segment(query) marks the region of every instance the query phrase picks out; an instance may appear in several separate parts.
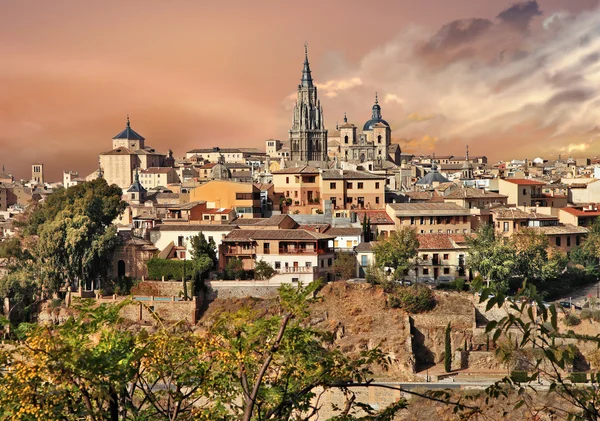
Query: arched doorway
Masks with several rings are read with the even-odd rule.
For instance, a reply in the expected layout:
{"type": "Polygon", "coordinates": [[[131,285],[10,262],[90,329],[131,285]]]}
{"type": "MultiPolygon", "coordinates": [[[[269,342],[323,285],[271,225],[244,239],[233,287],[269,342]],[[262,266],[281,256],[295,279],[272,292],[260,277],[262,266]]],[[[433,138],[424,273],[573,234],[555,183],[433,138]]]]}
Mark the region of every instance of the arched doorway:
{"type": "Polygon", "coordinates": [[[118,277],[119,278],[125,277],[126,271],[126,266],[124,261],[119,259],[117,267],[118,277]]]}

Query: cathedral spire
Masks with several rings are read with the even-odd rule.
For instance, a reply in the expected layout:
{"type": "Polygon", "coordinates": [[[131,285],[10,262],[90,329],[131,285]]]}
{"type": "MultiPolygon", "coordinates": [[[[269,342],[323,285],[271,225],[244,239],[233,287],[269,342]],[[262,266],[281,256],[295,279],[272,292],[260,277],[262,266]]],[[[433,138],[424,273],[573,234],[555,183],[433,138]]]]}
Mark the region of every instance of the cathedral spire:
{"type": "Polygon", "coordinates": [[[312,79],[310,67],[308,59],[308,54],[307,49],[308,45],[309,44],[305,43],[305,59],[302,73],[301,84],[302,87],[313,87],[313,81],[312,79]]]}

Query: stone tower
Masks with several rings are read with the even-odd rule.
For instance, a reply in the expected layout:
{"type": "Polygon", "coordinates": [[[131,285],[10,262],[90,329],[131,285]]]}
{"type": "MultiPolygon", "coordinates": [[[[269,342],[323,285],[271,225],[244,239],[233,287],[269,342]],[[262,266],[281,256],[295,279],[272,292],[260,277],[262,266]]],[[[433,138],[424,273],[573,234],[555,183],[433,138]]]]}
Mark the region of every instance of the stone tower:
{"type": "Polygon", "coordinates": [[[32,176],[31,181],[36,184],[44,184],[44,167],[42,163],[37,162],[33,164],[32,165],[32,176]]]}
{"type": "Polygon", "coordinates": [[[474,179],[474,173],[473,166],[470,161],[469,159],[469,155],[468,144],[466,147],[466,151],[465,160],[462,166],[461,173],[461,180],[465,180],[465,181],[474,179]]]}
{"type": "Polygon", "coordinates": [[[293,112],[292,127],[289,132],[290,148],[290,161],[307,163],[311,161],[323,162],[327,162],[327,131],[325,128],[323,117],[323,111],[317,95],[317,88],[313,83],[307,52],[307,47],[305,44],[305,58],[301,81],[298,87],[298,98],[293,112]]]}

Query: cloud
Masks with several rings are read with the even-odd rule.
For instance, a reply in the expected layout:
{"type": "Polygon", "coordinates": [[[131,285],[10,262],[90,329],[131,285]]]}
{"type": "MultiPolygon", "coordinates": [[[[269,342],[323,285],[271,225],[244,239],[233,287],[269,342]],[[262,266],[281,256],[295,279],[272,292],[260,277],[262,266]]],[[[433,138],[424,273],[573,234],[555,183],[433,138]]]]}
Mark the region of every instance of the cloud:
{"type": "Polygon", "coordinates": [[[338,96],[339,92],[351,89],[358,86],[362,86],[362,80],[358,77],[353,77],[353,78],[337,80],[330,80],[322,84],[316,83],[317,88],[321,90],[321,92],[325,92],[325,96],[332,98],[338,96]]]}
{"type": "Polygon", "coordinates": [[[346,66],[345,74],[351,74],[362,81],[359,91],[339,91],[336,104],[342,104],[351,116],[358,113],[346,105],[359,103],[366,119],[370,92],[377,91],[384,97],[382,113],[394,130],[393,137],[407,139],[400,144],[412,151],[429,149],[434,146],[442,153],[458,153],[468,142],[474,153],[501,158],[514,158],[515,152],[523,156],[553,154],[563,150],[575,153],[600,154],[600,142],[587,143],[589,133],[600,120],[600,9],[567,15],[557,14],[545,25],[532,25],[533,20],[542,13],[536,1],[517,4],[501,12],[496,23],[491,26],[476,19],[450,22],[434,34],[421,28],[408,28],[393,39],[365,54],[356,67],[346,66]]]}

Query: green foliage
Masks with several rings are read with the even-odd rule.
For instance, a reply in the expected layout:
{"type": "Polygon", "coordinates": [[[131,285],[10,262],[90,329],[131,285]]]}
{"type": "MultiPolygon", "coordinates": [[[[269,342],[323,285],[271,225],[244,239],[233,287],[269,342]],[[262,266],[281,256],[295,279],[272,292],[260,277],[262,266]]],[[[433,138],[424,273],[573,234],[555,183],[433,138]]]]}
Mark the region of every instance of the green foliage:
{"type": "Polygon", "coordinates": [[[400,279],[405,271],[409,270],[414,264],[413,260],[417,254],[419,244],[416,231],[410,227],[402,226],[400,230],[393,233],[386,239],[378,242],[373,248],[376,264],[381,268],[393,268],[395,279],[400,279]]]}
{"type": "Polygon", "coordinates": [[[367,419],[391,420],[406,404],[403,400],[379,411],[369,407],[347,388],[371,382],[370,366],[380,364],[387,368],[387,358],[377,349],[363,352],[353,359],[324,344],[322,333],[309,328],[307,307],[323,283],[316,282],[306,287],[283,286],[280,290],[279,308],[272,314],[255,313],[249,309],[219,314],[204,333],[193,333],[180,324],[166,326],[159,323],[158,329],[135,331],[120,325],[119,312],[123,306],[132,304],[126,301],[117,306],[97,306],[82,300],[78,315],[57,326],[25,325],[21,328],[22,340],[13,347],[0,347],[0,419],[122,420],[251,420],[293,420],[299,414],[310,414],[318,408],[317,389],[339,389],[347,393],[346,410],[337,409],[338,420],[348,421],[359,419],[353,415],[360,409],[367,411],[367,419]]]}
{"type": "Polygon", "coordinates": [[[580,313],[580,318],[583,320],[590,320],[592,317],[592,312],[591,310],[586,308],[587,309],[582,309],[582,311],[580,313]]]}
{"type": "Polygon", "coordinates": [[[198,235],[190,237],[191,251],[191,260],[198,260],[204,257],[208,257],[212,262],[212,266],[208,270],[212,269],[216,266],[218,259],[216,248],[216,244],[212,238],[208,242],[202,232],[198,235]]]}
{"type": "Polygon", "coordinates": [[[452,361],[452,357],[451,334],[451,325],[449,321],[445,331],[445,335],[444,368],[445,372],[449,373],[452,369],[451,367],[452,361]]]}
{"type": "Polygon", "coordinates": [[[432,310],[435,306],[436,302],[433,293],[431,289],[420,284],[416,284],[411,286],[394,286],[388,295],[388,305],[392,308],[401,308],[410,313],[420,313],[432,310]]]}
{"type": "Polygon", "coordinates": [[[527,372],[525,371],[513,370],[515,371],[511,371],[510,377],[513,382],[518,383],[525,383],[528,381],[529,377],[527,372]]]}
{"type": "Polygon", "coordinates": [[[270,279],[274,276],[276,272],[274,268],[266,261],[261,260],[256,262],[254,271],[255,279],[260,280],[270,279]]]}
{"type": "Polygon", "coordinates": [[[367,283],[374,284],[383,284],[387,282],[385,274],[384,275],[383,270],[374,264],[370,264],[365,271],[365,279],[367,283]]]}
{"type": "Polygon", "coordinates": [[[356,273],[356,268],[357,262],[354,253],[348,252],[337,252],[333,264],[333,271],[336,276],[342,280],[346,280],[355,277],[356,273]]]}
{"type": "Polygon", "coordinates": [[[225,269],[225,274],[227,279],[231,280],[240,279],[244,278],[245,271],[243,267],[243,263],[242,259],[238,258],[231,258],[227,263],[225,269]]]}
{"type": "Polygon", "coordinates": [[[569,380],[574,383],[586,383],[588,382],[587,373],[583,372],[571,372],[569,376],[569,380]]]}
{"type": "Polygon", "coordinates": [[[564,322],[566,326],[576,326],[580,324],[581,322],[580,318],[576,315],[572,313],[570,313],[565,317],[564,322]]]}
{"type": "Polygon", "coordinates": [[[11,305],[10,313],[6,317],[13,323],[25,321],[30,321],[32,315],[37,309],[38,298],[41,291],[39,285],[28,272],[21,270],[17,270],[0,279],[0,297],[5,298],[9,298],[11,305]]]}
{"type": "MultiPolygon", "coordinates": [[[[184,265],[191,266],[189,262],[184,262],[183,260],[165,259],[155,257],[147,261],[148,275],[149,279],[160,280],[164,277],[166,280],[171,279],[180,280],[184,278],[184,265]]],[[[188,268],[186,266],[186,273],[188,268]]]]}

